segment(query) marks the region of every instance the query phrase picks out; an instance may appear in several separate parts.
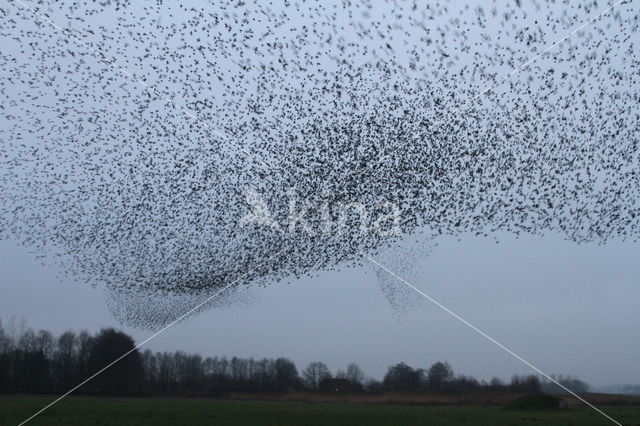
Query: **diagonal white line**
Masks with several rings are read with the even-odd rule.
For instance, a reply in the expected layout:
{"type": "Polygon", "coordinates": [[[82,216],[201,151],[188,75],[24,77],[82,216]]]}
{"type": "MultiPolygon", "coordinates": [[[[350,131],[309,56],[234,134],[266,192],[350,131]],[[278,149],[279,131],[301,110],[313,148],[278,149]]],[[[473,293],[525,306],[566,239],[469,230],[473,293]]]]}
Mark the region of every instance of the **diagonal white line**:
{"type": "Polygon", "coordinates": [[[70,30],[62,27],[54,22],[48,17],[26,4],[21,0],[13,0],[41,19],[62,32],[62,33],[90,51],[101,60],[119,71],[162,99],[170,103],[190,117],[195,120],[206,128],[211,130],[214,134],[220,137],[243,152],[250,158],[254,158],[261,164],[268,169],[273,170],[273,167],[251,153],[235,142],[238,138],[231,139],[226,136],[215,129],[208,123],[204,121],[188,110],[178,104],[171,98],[163,94],[159,91],[117,64],[113,61],[108,59],[103,53],[72,34],[70,30]]]}
{"type": "Polygon", "coordinates": [[[436,300],[405,280],[383,265],[378,262],[362,251],[361,254],[374,264],[434,304],[470,328],[496,345],[535,371],[551,381],[602,415],[615,424],[621,426],[623,425],[595,406],[587,401],[583,398],[551,377],[546,373],[522,357],[505,346],[489,335],[484,332],[468,321],[436,300]]]}
{"type": "MultiPolygon", "coordinates": [[[[620,4],[631,1],[632,0],[620,0],[598,13],[594,18],[585,22],[560,39],[555,42],[536,55],[519,66],[495,83],[486,87],[478,93],[462,103],[462,104],[446,114],[449,119],[441,123],[437,123],[429,130],[433,131],[437,129],[445,126],[451,123],[455,117],[452,116],[458,113],[472,101],[479,99],[480,97],[493,90],[497,87],[535,61],[543,55],[547,53],[582,29],[591,24],[620,4]]],[[[393,149],[388,153],[379,158],[374,166],[369,168],[357,175],[360,176],[375,168],[375,166],[381,166],[383,162],[406,144],[403,144],[393,149]]],[[[416,142],[415,137],[410,142],[416,142]]]]}
{"type": "Polygon", "coordinates": [[[272,256],[256,265],[243,275],[193,307],[179,317],[168,324],[144,340],[109,364],[92,375],[38,411],[28,418],[21,422],[18,426],[22,426],[82,386],[94,378],[120,361],[133,352],[137,350],[148,342],[164,332],[171,327],[195,312],[206,304],[241,280],[255,270],[280,254],[286,247],[278,251],[272,256]]]}

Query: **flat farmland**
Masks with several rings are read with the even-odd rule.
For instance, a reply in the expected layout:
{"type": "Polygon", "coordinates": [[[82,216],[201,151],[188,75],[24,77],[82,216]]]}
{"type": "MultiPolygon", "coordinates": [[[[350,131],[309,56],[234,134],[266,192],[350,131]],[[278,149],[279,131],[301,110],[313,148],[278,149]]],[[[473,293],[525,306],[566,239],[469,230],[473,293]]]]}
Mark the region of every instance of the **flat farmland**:
{"type": "MultiPolygon", "coordinates": [[[[174,398],[117,398],[78,396],[70,396],[32,420],[28,424],[53,426],[66,425],[276,425],[429,425],[442,426],[455,425],[472,426],[481,425],[504,426],[523,425],[566,426],[585,426],[614,424],[587,407],[573,406],[566,410],[546,411],[508,411],[498,406],[464,405],[432,405],[365,403],[271,401],[174,398]]],[[[0,399],[0,425],[16,425],[55,399],[52,395],[2,395],[0,399]]],[[[640,426],[640,406],[600,406],[603,410],[626,426],[631,425],[640,426]]]]}

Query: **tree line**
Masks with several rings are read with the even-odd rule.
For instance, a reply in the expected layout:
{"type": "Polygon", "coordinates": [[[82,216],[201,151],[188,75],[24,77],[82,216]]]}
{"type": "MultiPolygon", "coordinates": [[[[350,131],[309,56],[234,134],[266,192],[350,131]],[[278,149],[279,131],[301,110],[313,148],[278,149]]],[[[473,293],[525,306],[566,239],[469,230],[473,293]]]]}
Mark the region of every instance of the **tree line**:
{"type": "MultiPolygon", "coordinates": [[[[392,391],[450,393],[454,394],[486,392],[497,393],[562,393],[567,392],[552,382],[542,381],[536,376],[513,376],[509,383],[496,378],[488,382],[478,380],[470,376],[456,375],[447,362],[437,362],[427,369],[417,368],[401,363],[389,367],[382,380],[367,378],[355,362],[333,374],[325,364],[319,361],[311,363],[299,372],[294,362],[284,357],[273,359],[208,357],[180,352],[153,352],[149,350],[139,351],[130,336],[112,328],[105,328],[94,334],[84,331],[77,333],[68,330],[57,337],[45,330],[34,331],[28,327],[19,332],[6,330],[0,321],[0,392],[13,393],[63,393],[120,358],[124,354],[128,354],[77,390],[77,393],[113,395],[217,395],[230,392],[253,392],[258,393],[299,391],[322,392],[377,392],[392,391]]],[[[587,385],[576,378],[559,376],[558,381],[575,392],[588,391],[587,385]]]]}

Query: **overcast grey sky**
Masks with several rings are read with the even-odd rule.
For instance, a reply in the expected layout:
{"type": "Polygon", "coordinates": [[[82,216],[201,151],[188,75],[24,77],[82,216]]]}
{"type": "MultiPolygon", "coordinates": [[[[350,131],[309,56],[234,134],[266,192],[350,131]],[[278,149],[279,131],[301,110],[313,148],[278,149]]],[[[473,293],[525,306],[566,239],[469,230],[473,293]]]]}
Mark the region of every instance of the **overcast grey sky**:
{"type": "MultiPolygon", "coordinates": [[[[595,385],[640,382],[637,355],[640,351],[638,299],[639,249],[637,244],[612,241],[605,245],[577,245],[554,236],[515,238],[505,234],[498,245],[489,238],[465,237],[460,241],[444,237],[433,252],[421,260],[418,269],[420,280],[412,283],[548,373],[574,374],[595,385]]],[[[376,275],[367,269],[349,269],[254,290],[254,303],[246,307],[229,307],[202,314],[172,328],[147,344],[152,350],[181,350],[210,355],[267,357],[289,356],[302,368],[312,360],[324,360],[334,372],[351,361],[357,361],[369,376],[381,377],[388,365],[402,361],[416,367],[425,367],[438,360],[448,360],[457,372],[488,379],[494,376],[508,378],[515,373],[530,373],[527,367],[428,301],[397,319],[377,285],[376,275]]],[[[32,327],[60,332],[67,329],[97,329],[109,325],[121,327],[141,341],[149,333],[121,326],[114,321],[105,305],[101,290],[58,277],[55,267],[43,267],[24,249],[5,241],[0,244],[0,311],[5,322],[12,316],[23,316],[32,327]]]]}

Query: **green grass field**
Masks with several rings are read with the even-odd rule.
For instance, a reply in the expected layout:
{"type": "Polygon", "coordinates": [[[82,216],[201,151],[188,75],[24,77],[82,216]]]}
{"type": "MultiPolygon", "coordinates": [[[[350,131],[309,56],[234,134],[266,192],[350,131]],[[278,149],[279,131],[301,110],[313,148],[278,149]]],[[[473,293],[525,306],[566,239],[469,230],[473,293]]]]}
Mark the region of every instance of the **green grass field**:
{"type": "MultiPolygon", "coordinates": [[[[580,407],[572,407],[567,410],[548,412],[522,412],[506,411],[499,407],[463,406],[433,406],[283,402],[259,401],[240,401],[172,398],[106,398],[73,396],[66,398],[33,420],[28,424],[53,426],[62,425],[269,425],[429,425],[433,426],[474,425],[538,425],[543,426],[566,425],[584,426],[613,424],[591,409],[580,407]]],[[[53,400],[53,396],[0,395],[0,425],[16,425],[53,400]]],[[[610,415],[625,425],[640,425],[640,407],[601,407],[610,415]]]]}

